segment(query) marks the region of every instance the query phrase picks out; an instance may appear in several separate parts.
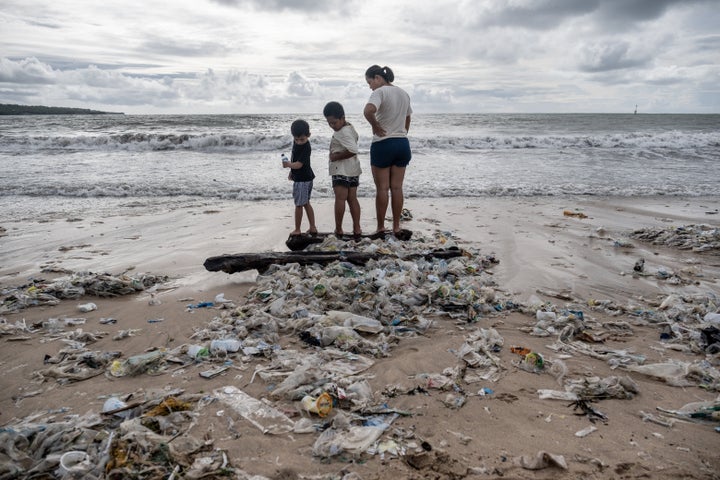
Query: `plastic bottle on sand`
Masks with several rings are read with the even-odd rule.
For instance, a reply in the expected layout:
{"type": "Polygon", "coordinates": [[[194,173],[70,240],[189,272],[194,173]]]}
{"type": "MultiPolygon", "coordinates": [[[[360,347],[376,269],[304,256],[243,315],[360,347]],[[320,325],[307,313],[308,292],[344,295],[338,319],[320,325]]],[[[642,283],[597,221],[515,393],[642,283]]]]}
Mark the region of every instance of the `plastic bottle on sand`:
{"type": "Polygon", "coordinates": [[[210,344],[210,351],[236,352],[240,349],[242,345],[241,341],[237,339],[228,338],[226,339],[220,339],[212,340],[210,344]]]}

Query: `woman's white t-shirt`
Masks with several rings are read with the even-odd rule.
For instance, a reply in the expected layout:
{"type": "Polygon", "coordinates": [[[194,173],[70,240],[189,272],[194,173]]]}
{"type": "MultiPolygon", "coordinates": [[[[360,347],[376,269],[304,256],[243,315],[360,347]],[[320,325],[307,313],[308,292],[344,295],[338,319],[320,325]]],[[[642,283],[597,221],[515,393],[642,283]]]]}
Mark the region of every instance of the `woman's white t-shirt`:
{"type": "Polygon", "coordinates": [[[412,114],[409,95],[402,89],[393,85],[385,85],[374,90],[369,98],[368,103],[373,105],[377,108],[376,118],[387,134],[383,137],[373,136],[373,142],[380,141],[387,138],[407,137],[407,131],[405,128],[406,117],[412,114]]]}

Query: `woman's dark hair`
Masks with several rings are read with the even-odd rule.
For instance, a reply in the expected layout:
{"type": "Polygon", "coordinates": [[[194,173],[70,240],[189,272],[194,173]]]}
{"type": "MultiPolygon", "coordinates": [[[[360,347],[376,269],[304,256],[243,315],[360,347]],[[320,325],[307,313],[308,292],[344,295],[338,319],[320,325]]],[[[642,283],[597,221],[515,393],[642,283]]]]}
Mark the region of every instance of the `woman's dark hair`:
{"type": "Polygon", "coordinates": [[[323,116],[327,117],[331,116],[337,119],[339,119],[345,116],[344,108],[340,103],[335,101],[331,101],[324,106],[323,112],[323,116]]]}
{"type": "Polygon", "coordinates": [[[385,79],[388,83],[392,83],[394,80],[394,74],[392,70],[387,66],[383,67],[377,65],[373,65],[367,69],[365,73],[365,78],[372,78],[378,75],[385,79]]]}
{"type": "Polygon", "coordinates": [[[291,125],[291,132],[294,137],[302,136],[302,135],[306,136],[310,136],[310,131],[308,122],[300,119],[295,121],[291,125]]]}

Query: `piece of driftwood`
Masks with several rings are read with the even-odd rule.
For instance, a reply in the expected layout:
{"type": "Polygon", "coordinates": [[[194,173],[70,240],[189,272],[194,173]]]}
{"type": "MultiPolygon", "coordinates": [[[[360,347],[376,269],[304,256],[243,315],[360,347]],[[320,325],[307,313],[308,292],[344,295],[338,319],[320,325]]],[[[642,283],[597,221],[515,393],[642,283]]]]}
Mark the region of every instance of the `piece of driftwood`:
{"type": "Polygon", "coordinates": [[[297,235],[290,235],[286,242],[287,247],[292,251],[298,251],[303,250],[308,246],[312,244],[321,243],[329,236],[336,236],[339,240],[346,241],[356,241],[365,238],[374,239],[385,239],[386,237],[393,236],[398,239],[404,241],[410,240],[412,236],[412,231],[406,229],[402,229],[396,233],[387,231],[381,232],[376,232],[372,234],[361,234],[357,235],[353,234],[336,235],[335,233],[323,232],[312,234],[305,233],[297,235]]]}
{"type": "MultiPolygon", "coordinates": [[[[363,265],[372,260],[395,255],[391,254],[358,252],[349,251],[341,252],[305,251],[295,252],[274,252],[231,254],[222,255],[208,258],[203,264],[207,271],[221,271],[227,273],[235,273],[250,270],[258,270],[261,274],[272,265],[280,265],[294,263],[302,265],[309,265],[313,264],[326,265],[336,261],[346,261],[358,265],[363,265]]],[[[402,258],[411,259],[423,258],[428,259],[436,258],[447,259],[463,255],[463,251],[458,248],[453,248],[433,250],[428,252],[406,255],[402,258]]]]}

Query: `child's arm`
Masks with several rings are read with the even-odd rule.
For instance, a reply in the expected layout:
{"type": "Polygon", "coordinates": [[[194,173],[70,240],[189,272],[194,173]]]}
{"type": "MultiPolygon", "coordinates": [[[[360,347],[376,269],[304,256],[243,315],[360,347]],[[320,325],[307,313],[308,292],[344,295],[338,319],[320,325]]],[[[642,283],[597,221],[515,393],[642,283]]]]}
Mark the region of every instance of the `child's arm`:
{"type": "Polygon", "coordinates": [[[357,142],[358,138],[357,134],[354,129],[350,124],[346,124],[342,129],[334,133],[331,145],[331,151],[329,155],[330,162],[345,160],[358,154],[358,146],[357,142]],[[333,147],[335,151],[332,151],[333,147]]]}
{"type": "Polygon", "coordinates": [[[297,153],[294,149],[291,158],[291,162],[287,163],[287,167],[293,170],[299,169],[303,167],[307,163],[310,161],[310,154],[311,150],[309,144],[306,144],[304,148],[300,149],[297,153]]]}
{"type": "Polygon", "coordinates": [[[329,159],[331,162],[344,160],[345,159],[350,158],[356,155],[356,154],[347,150],[342,150],[344,151],[336,152],[331,152],[329,155],[329,159]]]}

